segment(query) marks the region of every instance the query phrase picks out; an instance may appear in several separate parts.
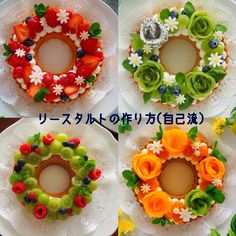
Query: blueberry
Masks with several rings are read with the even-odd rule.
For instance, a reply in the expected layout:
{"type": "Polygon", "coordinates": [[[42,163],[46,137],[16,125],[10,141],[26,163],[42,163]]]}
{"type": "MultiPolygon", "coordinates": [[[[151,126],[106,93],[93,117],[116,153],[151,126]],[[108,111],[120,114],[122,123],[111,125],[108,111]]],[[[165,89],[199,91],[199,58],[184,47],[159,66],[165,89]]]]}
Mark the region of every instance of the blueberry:
{"type": "Polygon", "coordinates": [[[207,73],[211,68],[210,67],[205,65],[204,67],[203,65],[202,72],[207,73]]]}
{"type": "Polygon", "coordinates": [[[78,50],[77,53],[77,57],[80,58],[84,57],[85,56],[85,52],[82,50],[78,50]]]}
{"type": "Polygon", "coordinates": [[[32,56],[31,54],[26,54],[25,58],[27,61],[31,61],[33,57],[32,56]]]}
{"type": "Polygon", "coordinates": [[[178,96],[180,93],[181,92],[179,87],[178,86],[174,86],[172,89],[172,93],[176,96],[178,96]]]}
{"type": "Polygon", "coordinates": [[[162,85],[158,88],[159,93],[161,94],[165,94],[166,90],[167,90],[166,86],[162,85]]]}
{"type": "Polygon", "coordinates": [[[68,141],[66,141],[62,143],[64,147],[70,147],[70,142],[68,141]]]}
{"type": "Polygon", "coordinates": [[[64,208],[60,208],[58,211],[59,214],[62,215],[66,214],[67,210],[64,208]]]}
{"type": "Polygon", "coordinates": [[[37,203],[37,201],[38,203],[37,198],[35,198],[31,200],[33,204],[34,203],[37,203]]]}
{"type": "Polygon", "coordinates": [[[15,165],[14,167],[14,171],[18,173],[19,172],[21,171],[22,167],[18,165],[15,165]]]}
{"type": "Polygon", "coordinates": [[[17,166],[23,167],[25,164],[27,162],[23,159],[19,159],[17,162],[17,166]]]}
{"type": "Polygon", "coordinates": [[[38,145],[34,144],[32,144],[31,147],[34,152],[38,147],[38,145]]]}
{"type": "Polygon", "coordinates": [[[69,98],[63,91],[60,95],[60,99],[63,101],[67,101],[69,98]]]}
{"type": "Polygon", "coordinates": [[[85,179],[84,177],[83,184],[85,185],[89,185],[91,181],[91,179],[86,177],[85,179]]]}
{"type": "Polygon", "coordinates": [[[138,54],[138,56],[142,56],[143,55],[143,51],[142,50],[138,50],[134,53],[138,54]]]}
{"type": "Polygon", "coordinates": [[[173,10],[173,11],[170,12],[170,17],[172,18],[176,18],[177,19],[179,15],[178,12],[173,10]]]}
{"type": "Polygon", "coordinates": [[[209,41],[209,47],[213,49],[217,48],[218,44],[219,46],[219,41],[217,39],[213,39],[209,41]]]}
{"type": "Polygon", "coordinates": [[[26,17],[25,22],[27,25],[28,21],[32,18],[32,16],[28,16],[29,17],[26,17]]]}
{"type": "Polygon", "coordinates": [[[36,43],[34,41],[28,38],[27,39],[23,41],[23,45],[29,47],[34,45],[36,43]]]}
{"type": "Polygon", "coordinates": [[[157,62],[158,60],[158,55],[155,54],[153,55],[149,58],[153,61],[157,62]]]}
{"type": "Polygon", "coordinates": [[[62,143],[64,147],[68,147],[73,148],[73,149],[77,147],[77,144],[73,142],[70,142],[66,141],[62,143]]]}
{"type": "Polygon", "coordinates": [[[31,202],[31,198],[27,195],[24,197],[24,200],[26,203],[30,203],[31,202]]]}
{"type": "Polygon", "coordinates": [[[85,161],[88,161],[89,157],[86,155],[83,156],[83,157],[85,161]]]}

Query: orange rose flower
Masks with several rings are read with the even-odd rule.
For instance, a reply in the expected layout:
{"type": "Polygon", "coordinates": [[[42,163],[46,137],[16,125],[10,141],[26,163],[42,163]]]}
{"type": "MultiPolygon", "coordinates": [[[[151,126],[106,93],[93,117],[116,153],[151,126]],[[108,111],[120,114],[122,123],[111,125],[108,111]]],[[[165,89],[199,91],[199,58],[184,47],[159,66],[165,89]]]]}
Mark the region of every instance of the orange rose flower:
{"type": "Polygon", "coordinates": [[[149,217],[161,218],[162,217],[170,211],[171,206],[171,202],[167,193],[160,191],[153,191],[146,195],[143,200],[143,206],[146,213],[149,217]]]}
{"type": "Polygon", "coordinates": [[[183,153],[183,152],[185,148],[188,144],[188,137],[185,131],[184,131],[180,129],[172,129],[165,131],[163,135],[162,142],[164,146],[170,154],[174,155],[177,154],[183,153]]]}
{"type": "Polygon", "coordinates": [[[139,153],[141,154],[136,154],[132,159],[132,168],[135,173],[136,173],[141,180],[146,181],[150,180],[157,177],[160,174],[162,165],[161,161],[156,155],[152,154],[145,154],[139,153]]]}
{"type": "Polygon", "coordinates": [[[212,157],[210,156],[201,161],[199,167],[199,173],[202,179],[205,181],[212,183],[212,181],[219,178],[222,179],[224,175],[225,171],[225,169],[224,165],[221,161],[214,157],[212,157]]]}

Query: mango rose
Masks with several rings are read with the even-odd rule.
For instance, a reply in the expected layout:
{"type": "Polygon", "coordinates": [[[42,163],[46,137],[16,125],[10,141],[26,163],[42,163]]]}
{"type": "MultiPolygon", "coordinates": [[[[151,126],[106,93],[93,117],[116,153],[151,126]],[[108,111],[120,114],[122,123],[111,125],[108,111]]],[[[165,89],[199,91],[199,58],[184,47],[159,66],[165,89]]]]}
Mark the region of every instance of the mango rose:
{"type": "Polygon", "coordinates": [[[184,150],[188,143],[188,137],[185,131],[184,131],[180,129],[173,129],[165,131],[162,139],[162,143],[169,153],[173,155],[183,153],[184,150]]]}
{"type": "Polygon", "coordinates": [[[208,157],[206,158],[200,162],[199,169],[199,173],[201,177],[204,181],[211,182],[215,179],[219,178],[222,179],[224,175],[225,171],[225,169],[224,165],[221,161],[214,157],[208,157]]]}
{"type": "Polygon", "coordinates": [[[139,153],[141,154],[136,154],[132,159],[132,168],[135,173],[136,173],[141,180],[146,181],[150,180],[157,177],[160,174],[162,165],[161,161],[156,155],[152,154],[145,154],[139,153]]]}
{"type": "Polygon", "coordinates": [[[164,216],[164,215],[168,213],[171,207],[171,202],[167,193],[160,191],[153,191],[145,196],[143,200],[143,206],[146,213],[149,217],[160,218],[164,216]]]}

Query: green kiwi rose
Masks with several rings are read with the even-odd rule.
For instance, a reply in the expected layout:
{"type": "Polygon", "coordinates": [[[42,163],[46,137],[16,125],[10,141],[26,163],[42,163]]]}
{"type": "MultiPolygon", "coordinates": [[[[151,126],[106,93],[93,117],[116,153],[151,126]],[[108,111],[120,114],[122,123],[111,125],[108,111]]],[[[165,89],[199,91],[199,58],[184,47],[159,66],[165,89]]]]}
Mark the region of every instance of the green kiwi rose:
{"type": "Polygon", "coordinates": [[[207,74],[199,71],[195,71],[188,73],[186,77],[185,84],[189,94],[191,97],[197,99],[202,100],[210,95],[215,86],[216,83],[214,78],[207,74]]]}
{"type": "Polygon", "coordinates": [[[210,37],[215,29],[216,25],[213,19],[204,11],[197,11],[191,16],[189,24],[187,28],[188,31],[190,36],[197,39],[201,40],[210,37]]]}
{"type": "Polygon", "coordinates": [[[185,205],[190,209],[193,214],[200,216],[202,216],[208,213],[209,210],[211,205],[211,200],[207,194],[201,190],[195,189],[188,193],[185,198],[185,205]]]}
{"type": "Polygon", "coordinates": [[[163,69],[162,65],[160,63],[149,60],[139,66],[137,70],[134,74],[134,80],[138,83],[139,89],[143,92],[148,93],[153,91],[157,89],[161,84],[164,76],[163,69]]]}

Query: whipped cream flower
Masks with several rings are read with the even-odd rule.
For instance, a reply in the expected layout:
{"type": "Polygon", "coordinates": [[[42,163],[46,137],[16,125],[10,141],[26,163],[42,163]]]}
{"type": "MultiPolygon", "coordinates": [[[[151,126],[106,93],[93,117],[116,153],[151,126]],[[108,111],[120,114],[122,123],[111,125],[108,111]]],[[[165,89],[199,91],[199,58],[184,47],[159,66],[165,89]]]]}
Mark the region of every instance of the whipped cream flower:
{"type": "Polygon", "coordinates": [[[212,55],[208,58],[209,62],[209,65],[212,65],[214,67],[221,66],[221,65],[223,62],[222,55],[220,55],[217,53],[213,54],[210,54],[212,55]]]}
{"type": "Polygon", "coordinates": [[[189,222],[192,217],[192,212],[191,212],[187,209],[182,208],[179,213],[180,214],[180,218],[183,219],[183,222],[189,222]]]}
{"type": "Polygon", "coordinates": [[[223,32],[219,30],[217,31],[213,34],[214,37],[220,39],[220,41],[223,37],[223,32]]]}
{"type": "Polygon", "coordinates": [[[15,54],[18,56],[16,57],[21,57],[25,56],[26,53],[25,50],[21,49],[16,49],[15,54]]]}
{"type": "Polygon", "coordinates": [[[58,14],[57,12],[57,18],[58,16],[57,20],[58,22],[59,20],[60,24],[66,24],[68,22],[69,18],[69,13],[65,10],[61,10],[61,8],[58,14]]]}
{"type": "Polygon", "coordinates": [[[78,76],[75,80],[75,84],[79,86],[79,85],[83,84],[85,80],[82,76],[78,76]]]}
{"type": "Polygon", "coordinates": [[[166,72],[164,72],[164,77],[163,81],[166,86],[172,86],[175,82],[175,76],[174,75],[170,75],[166,72]]]}
{"type": "Polygon", "coordinates": [[[81,41],[82,40],[87,40],[89,37],[89,33],[86,31],[82,31],[80,34],[81,41]]]}
{"type": "Polygon", "coordinates": [[[163,146],[160,141],[152,141],[154,142],[147,145],[147,149],[149,150],[154,154],[160,154],[160,152],[164,149],[162,148],[163,146]]]}
{"type": "Polygon", "coordinates": [[[147,54],[152,52],[153,49],[151,45],[145,44],[143,47],[143,48],[144,53],[148,53],[147,54]]]}
{"type": "Polygon", "coordinates": [[[33,69],[32,73],[29,77],[30,79],[30,83],[34,83],[35,85],[43,83],[42,82],[44,74],[41,69],[37,66],[36,65],[33,69]]]}
{"type": "Polygon", "coordinates": [[[194,153],[195,156],[197,157],[201,155],[200,151],[199,150],[195,150],[194,153]]]}
{"type": "Polygon", "coordinates": [[[142,184],[140,188],[143,194],[148,193],[149,193],[151,189],[150,185],[146,184],[142,184]]]}
{"type": "Polygon", "coordinates": [[[185,103],[186,99],[184,95],[181,94],[177,96],[175,100],[177,104],[181,104],[180,105],[185,103]]]}
{"type": "Polygon", "coordinates": [[[195,142],[191,145],[194,150],[199,150],[199,149],[201,145],[201,143],[197,141],[195,142]]]}
{"type": "Polygon", "coordinates": [[[43,18],[40,18],[40,23],[42,27],[43,27],[47,26],[47,22],[45,17],[41,17],[43,18]]]}
{"type": "Polygon", "coordinates": [[[130,60],[129,64],[133,66],[134,68],[137,67],[138,67],[143,63],[142,59],[141,55],[140,57],[137,53],[131,53],[130,57],[128,57],[129,62],[130,60]]]}
{"type": "Polygon", "coordinates": [[[169,31],[174,32],[177,28],[178,30],[178,25],[179,23],[176,18],[171,18],[169,15],[169,18],[165,20],[165,26],[168,30],[169,31]]]}
{"type": "Polygon", "coordinates": [[[58,84],[54,86],[53,89],[53,93],[57,94],[55,95],[60,95],[63,91],[63,86],[59,84],[58,84]]]}
{"type": "Polygon", "coordinates": [[[222,180],[219,178],[217,178],[213,180],[212,183],[215,187],[220,187],[224,184],[222,184],[222,180]]]}
{"type": "Polygon", "coordinates": [[[179,209],[180,208],[176,207],[173,209],[173,213],[177,215],[178,214],[180,213],[179,209]]]}

